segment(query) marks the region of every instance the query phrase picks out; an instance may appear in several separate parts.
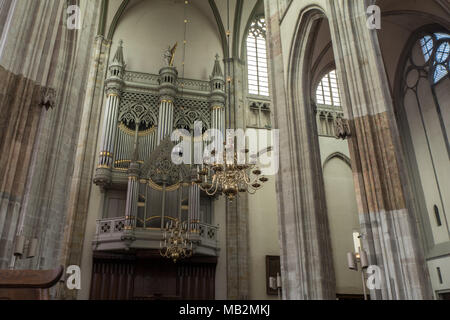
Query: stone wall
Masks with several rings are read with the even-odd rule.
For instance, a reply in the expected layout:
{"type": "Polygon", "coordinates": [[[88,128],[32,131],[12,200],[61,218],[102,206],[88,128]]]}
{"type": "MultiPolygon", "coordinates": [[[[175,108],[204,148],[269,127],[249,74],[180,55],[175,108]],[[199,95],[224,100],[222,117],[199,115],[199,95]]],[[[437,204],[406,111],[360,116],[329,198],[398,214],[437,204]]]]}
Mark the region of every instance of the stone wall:
{"type": "Polygon", "coordinates": [[[18,0],[0,7],[0,17],[4,22],[2,31],[0,52],[1,110],[0,122],[1,126],[0,146],[2,153],[0,179],[1,206],[0,213],[0,268],[7,268],[15,264],[17,268],[50,269],[61,265],[62,245],[68,217],[67,212],[69,195],[72,194],[71,181],[74,172],[75,152],[80,131],[81,119],[94,38],[97,33],[99,12],[101,0],[79,2],[75,1],[34,1],[18,0]],[[28,239],[38,237],[38,252],[34,259],[14,261],[12,250],[16,234],[22,234],[28,239]],[[79,4],[81,30],[69,30],[66,23],[68,16],[66,12],[68,4],[79,4]]]}

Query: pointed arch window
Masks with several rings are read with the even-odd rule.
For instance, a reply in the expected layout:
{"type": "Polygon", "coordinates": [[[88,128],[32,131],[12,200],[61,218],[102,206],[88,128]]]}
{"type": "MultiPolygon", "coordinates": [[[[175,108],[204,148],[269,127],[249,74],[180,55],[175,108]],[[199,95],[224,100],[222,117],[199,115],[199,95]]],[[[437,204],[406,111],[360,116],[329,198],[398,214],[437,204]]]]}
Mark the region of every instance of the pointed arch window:
{"type": "Polygon", "coordinates": [[[316,95],[316,100],[317,104],[330,106],[341,107],[341,102],[339,90],[338,85],[338,81],[336,71],[335,69],[324,76],[320,82],[317,88],[316,95]]]}
{"type": "Polygon", "coordinates": [[[438,32],[424,36],[420,41],[421,46],[422,50],[425,60],[425,62],[430,69],[431,75],[431,80],[433,85],[436,84],[450,74],[450,34],[438,32]]]}
{"type": "Polygon", "coordinates": [[[265,96],[269,96],[268,70],[267,59],[266,34],[266,23],[264,17],[260,17],[252,21],[247,38],[247,54],[248,76],[248,90],[250,94],[265,96]]]}

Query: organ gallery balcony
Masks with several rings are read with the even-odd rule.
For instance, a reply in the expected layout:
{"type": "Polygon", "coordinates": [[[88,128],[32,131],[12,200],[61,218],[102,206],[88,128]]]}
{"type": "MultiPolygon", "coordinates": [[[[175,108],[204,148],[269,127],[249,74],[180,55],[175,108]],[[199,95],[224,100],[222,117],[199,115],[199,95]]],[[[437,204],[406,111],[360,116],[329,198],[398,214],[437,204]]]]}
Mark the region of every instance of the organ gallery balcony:
{"type": "MultiPolygon", "coordinates": [[[[97,220],[96,231],[92,244],[94,251],[114,251],[143,250],[160,249],[161,242],[163,238],[164,229],[148,227],[151,223],[146,223],[145,227],[136,219],[135,223],[136,227],[127,227],[127,217],[120,217],[118,218],[110,218],[97,220]]],[[[218,256],[219,252],[219,246],[218,237],[219,227],[205,223],[196,221],[190,222],[190,238],[193,243],[194,251],[194,255],[218,256]]],[[[171,218],[166,218],[165,221],[171,220],[171,218]]]]}

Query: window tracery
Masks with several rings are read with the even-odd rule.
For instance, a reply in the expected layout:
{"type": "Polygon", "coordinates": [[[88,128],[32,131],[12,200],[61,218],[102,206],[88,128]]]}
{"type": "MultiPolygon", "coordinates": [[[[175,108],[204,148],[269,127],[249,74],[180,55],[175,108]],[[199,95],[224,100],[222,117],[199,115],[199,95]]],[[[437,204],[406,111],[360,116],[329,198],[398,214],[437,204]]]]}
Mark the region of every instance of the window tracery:
{"type": "Polygon", "coordinates": [[[426,35],[420,39],[420,43],[423,54],[425,60],[425,64],[422,68],[428,69],[431,77],[432,85],[436,84],[449,75],[450,71],[450,34],[438,32],[426,35]]]}
{"type": "Polygon", "coordinates": [[[340,107],[341,105],[340,93],[339,92],[337,75],[336,70],[332,70],[332,71],[325,75],[320,82],[317,88],[316,93],[316,100],[317,104],[340,107]]]}
{"type": "Polygon", "coordinates": [[[248,90],[250,94],[265,96],[269,96],[268,70],[267,59],[266,34],[266,23],[264,17],[260,17],[252,21],[247,38],[247,53],[248,75],[248,90]]]}

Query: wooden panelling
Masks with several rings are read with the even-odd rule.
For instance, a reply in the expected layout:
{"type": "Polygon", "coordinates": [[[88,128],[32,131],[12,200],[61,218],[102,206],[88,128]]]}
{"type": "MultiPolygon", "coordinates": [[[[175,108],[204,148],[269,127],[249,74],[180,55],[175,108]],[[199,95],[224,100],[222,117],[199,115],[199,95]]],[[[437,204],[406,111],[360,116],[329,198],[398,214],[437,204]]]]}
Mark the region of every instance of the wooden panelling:
{"type": "Polygon", "coordinates": [[[213,300],[215,296],[215,271],[218,259],[214,257],[197,257],[175,264],[169,260],[160,257],[158,251],[140,251],[134,254],[115,254],[95,253],[91,287],[91,299],[96,300],[176,300],[181,299],[198,300],[213,300]]]}
{"type": "Polygon", "coordinates": [[[115,256],[111,255],[112,256],[94,257],[94,261],[91,285],[91,299],[96,300],[132,300],[134,292],[135,260],[131,257],[119,255],[115,256]]]}

